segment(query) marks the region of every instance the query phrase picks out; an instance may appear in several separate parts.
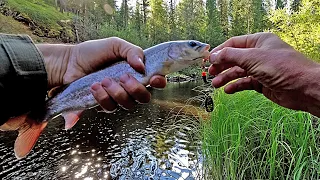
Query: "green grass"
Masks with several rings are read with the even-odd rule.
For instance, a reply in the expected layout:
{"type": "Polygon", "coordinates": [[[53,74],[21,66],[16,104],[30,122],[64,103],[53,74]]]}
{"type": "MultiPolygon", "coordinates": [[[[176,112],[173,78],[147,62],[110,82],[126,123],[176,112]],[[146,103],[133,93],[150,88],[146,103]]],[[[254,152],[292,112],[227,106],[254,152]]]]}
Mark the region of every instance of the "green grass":
{"type": "Polygon", "coordinates": [[[51,43],[57,43],[60,41],[50,38],[39,37],[31,33],[33,32],[25,25],[15,20],[11,17],[0,14],[0,24],[4,25],[2,26],[0,26],[0,33],[13,34],[26,34],[30,36],[35,43],[40,43],[44,42],[51,43]]]}
{"type": "MultiPolygon", "coordinates": [[[[59,12],[56,8],[45,3],[44,1],[40,0],[7,0],[7,6],[9,6],[11,10],[20,12],[25,18],[29,18],[36,22],[39,26],[45,27],[49,31],[49,35],[53,37],[59,35],[61,30],[64,28],[57,23],[61,21],[62,20],[71,20],[72,16],[65,13],[63,13],[59,12]]],[[[71,29],[71,27],[66,26],[66,28],[71,29]]]]}
{"type": "Polygon", "coordinates": [[[320,179],[320,131],[319,120],[307,113],[290,110],[279,106],[257,93],[248,91],[230,95],[225,94],[222,90],[217,90],[214,95],[215,109],[211,115],[211,121],[204,123],[202,131],[203,143],[203,150],[206,157],[205,166],[208,171],[209,179],[320,179]]]}

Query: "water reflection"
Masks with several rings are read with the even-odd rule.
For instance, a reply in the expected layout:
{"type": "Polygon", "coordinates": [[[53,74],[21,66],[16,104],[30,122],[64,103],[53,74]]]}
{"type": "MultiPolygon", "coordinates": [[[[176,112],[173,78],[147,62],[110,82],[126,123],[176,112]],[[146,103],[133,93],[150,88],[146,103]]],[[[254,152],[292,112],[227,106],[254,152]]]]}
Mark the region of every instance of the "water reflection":
{"type": "Polygon", "coordinates": [[[164,102],[183,103],[186,99],[197,95],[198,94],[190,89],[198,84],[196,83],[190,83],[178,84],[168,84],[165,90],[152,90],[154,103],[139,105],[133,110],[127,111],[119,110],[111,114],[105,114],[94,109],[86,111],[83,116],[75,127],[68,131],[62,130],[63,126],[63,122],[62,118],[56,119],[50,123],[41,136],[33,150],[27,158],[20,160],[15,159],[13,151],[14,138],[17,134],[13,132],[0,133],[0,156],[2,160],[0,164],[1,169],[0,176],[6,179],[21,179],[40,178],[51,179],[55,178],[62,179],[162,179],[194,179],[200,175],[201,164],[200,147],[201,142],[196,138],[194,138],[194,124],[186,124],[180,127],[175,126],[174,120],[168,120],[168,113],[171,107],[168,105],[173,103],[158,103],[155,101],[164,102]]]}

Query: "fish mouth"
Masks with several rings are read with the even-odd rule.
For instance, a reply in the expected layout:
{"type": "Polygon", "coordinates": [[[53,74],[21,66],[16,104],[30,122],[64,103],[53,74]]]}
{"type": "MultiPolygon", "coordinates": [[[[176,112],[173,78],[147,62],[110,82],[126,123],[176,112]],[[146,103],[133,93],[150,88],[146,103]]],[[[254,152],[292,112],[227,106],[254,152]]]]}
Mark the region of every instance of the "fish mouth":
{"type": "Polygon", "coordinates": [[[196,60],[208,59],[210,55],[209,48],[210,50],[210,46],[209,44],[205,44],[205,45],[200,46],[195,49],[198,50],[202,55],[202,56],[192,59],[193,61],[196,60]]]}

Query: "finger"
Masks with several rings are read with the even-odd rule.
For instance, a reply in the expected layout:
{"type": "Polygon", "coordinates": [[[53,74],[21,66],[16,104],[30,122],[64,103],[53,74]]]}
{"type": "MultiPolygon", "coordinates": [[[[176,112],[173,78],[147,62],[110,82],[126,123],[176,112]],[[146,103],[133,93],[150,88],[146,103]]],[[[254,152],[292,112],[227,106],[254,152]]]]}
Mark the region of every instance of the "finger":
{"type": "Polygon", "coordinates": [[[91,89],[90,90],[96,100],[101,107],[107,112],[112,112],[116,109],[117,105],[108,94],[101,85],[100,83],[94,83],[91,87],[91,89]]]}
{"type": "Polygon", "coordinates": [[[146,88],[145,86],[140,83],[134,78],[131,76],[127,74],[126,74],[122,76],[121,77],[120,79],[121,85],[130,96],[137,101],[141,103],[147,103],[149,102],[151,98],[151,94],[150,93],[146,88]]]}
{"type": "Polygon", "coordinates": [[[216,75],[222,72],[227,69],[228,69],[234,66],[234,64],[214,64],[210,65],[208,72],[212,75],[216,75]]]}
{"type": "Polygon", "coordinates": [[[128,94],[123,88],[122,86],[111,79],[109,78],[105,78],[101,83],[102,86],[105,90],[111,97],[113,100],[124,108],[126,109],[130,109],[134,107],[136,103],[128,94]]]}
{"type": "Polygon", "coordinates": [[[216,88],[223,86],[233,80],[247,76],[247,74],[245,70],[237,66],[235,66],[225,72],[221,74],[212,79],[212,86],[216,88]]]}
{"type": "Polygon", "coordinates": [[[254,48],[259,40],[259,39],[271,36],[271,33],[258,33],[254,34],[244,35],[232,37],[220,45],[214,48],[211,52],[212,53],[214,53],[226,47],[241,48],[254,48]]]}
{"type": "Polygon", "coordinates": [[[165,87],[167,82],[165,77],[158,75],[153,75],[155,76],[151,77],[150,82],[150,86],[156,88],[163,88],[165,87]]]}
{"type": "Polygon", "coordinates": [[[254,68],[258,68],[259,64],[263,63],[264,58],[267,57],[266,52],[260,49],[251,49],[253,48],[244,49],[234,48],[228,47],[223,49],[216,54],[211,54],[210,58],[210,62],[213,64],[232,64],[232,65],[241,67],[241,68],[246,70],[249,72],[254,68]]]}
{"type": "Polygon", "coordinates": [[[119,54],[122,58],[127,59],[127,62],[137,71],[144,74],[145,70],[145,67],[143,62],[144,56],[144,54],[142,48],[135,45],[126,41],[121,39],[117,39],[118,43],[118,50],[119,54]]]}
{"type": "Polygon", "coordinates": [[[261,85],[258,81],[251,77],[246,77],[248,78],[242,78],[238,80],[235,82],[229,84],[224,88],[225,92],[229,94],[233,94],[233,93],[245,90],[255,90],[260,93],[262,92],[262,83],[261,85]]]}
{"type": "Polygon", "coordinates": [[[229,39],[220,45],[211,50],[211,53],[217,52],[217,51],[221,50],[226,47],[242,48],[246,48],[247,47],[247,43],[249,36],[250,35],[244,35],[240,36],[236,36],[229,39]]]}

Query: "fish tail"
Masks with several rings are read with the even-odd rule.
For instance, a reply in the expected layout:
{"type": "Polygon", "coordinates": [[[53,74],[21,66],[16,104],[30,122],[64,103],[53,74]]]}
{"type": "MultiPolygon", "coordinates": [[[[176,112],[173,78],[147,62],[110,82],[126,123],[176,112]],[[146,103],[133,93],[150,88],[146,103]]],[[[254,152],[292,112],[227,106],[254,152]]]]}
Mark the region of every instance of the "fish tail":
{"type": "Polygon", "coordinates": [[[23,158],[27,156],[34,146],[39,137],[43,130],[46,126],[48,122],[44,121],[39,123],[35,120],[31,119],[28,115],[29,114],[25,114],[20,116],[9,119],[6,123],[1,126],[0,125],[0,130],[5,131],[11,131],[16,130],[19,132],[18,136],[15,141],[14,148],[15,156],[19,159],[23,158]]]}

